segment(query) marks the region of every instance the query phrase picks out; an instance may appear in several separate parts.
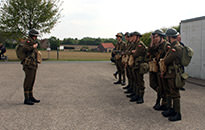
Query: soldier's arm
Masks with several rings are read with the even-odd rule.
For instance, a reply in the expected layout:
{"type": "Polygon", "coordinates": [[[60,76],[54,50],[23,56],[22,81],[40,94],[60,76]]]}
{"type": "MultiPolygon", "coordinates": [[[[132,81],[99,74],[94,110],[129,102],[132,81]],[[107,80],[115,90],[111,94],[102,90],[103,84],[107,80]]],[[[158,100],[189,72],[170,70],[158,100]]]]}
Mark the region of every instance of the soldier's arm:
{"type": "Polygon", "coordinates": [[[146,51],[146,49],[143,45],[139,44],[138,46],[137,44],[137,48],[134,54],[132,55],[135,57],[141,56],[145,55],[146,51]]]}
{"type": "Polygon", "coordinates": [[[171,49],[168,55],[167,54],[167,58],[166,56],[164,60],[165,65],[168,65],[174,62],[174,60],[178,57],[177,53],[178,53],[176,48],[171,48],[171,49]]]}
{"type": "Polygon", "coordinates": [[[32,45],[26,45],[26,43],[23,47],[24,51],[33,51],[33,49],[34,49],[32,45]]]}

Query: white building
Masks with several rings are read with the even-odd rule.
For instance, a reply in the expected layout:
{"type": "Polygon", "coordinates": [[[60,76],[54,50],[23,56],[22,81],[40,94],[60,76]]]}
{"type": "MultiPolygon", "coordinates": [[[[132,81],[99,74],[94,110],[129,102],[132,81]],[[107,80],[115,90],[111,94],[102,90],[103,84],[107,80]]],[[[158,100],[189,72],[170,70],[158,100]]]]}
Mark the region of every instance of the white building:
{"type": "Polygon", "coordinates": [[[192,58],[192,60],[188,67],[186,68],[186,72],[188,72],[191,77],[199,78],[201,79],[205,79],[205,16],[201,17],[199,17],[191,19],[183,20],[181,22],[181,32],[182,42],[186,45],[190,47],[194,50],[194,54],[192,58]]]}

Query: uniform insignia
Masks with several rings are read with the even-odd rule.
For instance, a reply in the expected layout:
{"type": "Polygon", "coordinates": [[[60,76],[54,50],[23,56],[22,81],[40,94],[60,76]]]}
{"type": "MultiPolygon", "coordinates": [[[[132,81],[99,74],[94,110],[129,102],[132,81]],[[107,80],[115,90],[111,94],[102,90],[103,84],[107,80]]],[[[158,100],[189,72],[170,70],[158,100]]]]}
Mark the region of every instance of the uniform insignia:
{"type": "Polygon", "coordinates": [[[176,51],[173,47],[172,52],[176,52],[176,51]]]}
{"type": "Polygon", "coordinates": [[[171,47],[172,46],[168,46],[166,47],[170,49],[171,47]]]}
{"type": "Polygon", "coordinates": [[[142,45],[138,45],[138,47],[142,47],[142,45]]]}

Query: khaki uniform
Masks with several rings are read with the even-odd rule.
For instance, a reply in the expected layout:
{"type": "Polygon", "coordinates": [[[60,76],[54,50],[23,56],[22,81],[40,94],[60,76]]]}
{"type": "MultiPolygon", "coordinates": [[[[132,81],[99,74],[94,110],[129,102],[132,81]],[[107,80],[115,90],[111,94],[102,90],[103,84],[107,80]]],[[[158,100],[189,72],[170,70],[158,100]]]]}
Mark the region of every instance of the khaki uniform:
{"type": "Polygon", "coordinates": [[[146,62],[145,59],[145,57],[147,53],[147,48],[142,41],[138,41],[140,42],[136,43],[135,51],[136,49],[136,51],[133,55],[135,61],[133,69],[133,71],[132,71],[134,75],[133,74],[134,78],[134,90],[137,96],[140,96],[138,97],[143,98],[144,94],[144,88],[145,90],[144,81],[144,73],[140,72],[140,68],[141,70],[140,65],[145,62],[146,62]]]}
{"type": "Polygon", "coordinates": [[[35,80],[37,68],[38,68],[37,57],[38,50],[33,48],[33,44],[37,43],[32,39],[30,37],[28,40],[27,38],[25,45],[24,43],[23,49],[26,55],[26,58],[20,63],[23,65],[23,69],[25,73],[24,86],[24,93],[25,99],[29,99],[29,98],[33,97],[33,88],[35,80]]]}
{"type": "Polygon", "coordinates": [[[175,112],[180,113],[180,97],[179,88],[176,87],[175,81],[176,75],[176,71],[174,67],[175,65],[179,67],[179,70],[181,66],[180,64],[182,53],[182,48],[179,42],[176,41],[172,43],[167,52],[165,57],[164,58],[164,63],[166,67],[166,71],[164,75],[165,81],[168,88],[167,97],[168,102],[168,106],[169,108],[173,108],[175,112]],[[171,102],[173,101],[173,107],[171,103],[171,102]]]}
{"type": "Polygon", "coordinates": [[[166,106],[166,100],[165,96],[167,92],[167,88],[165,83],[164,78],[162,78],[160,74],[159,63],[160,59],[164,57],[168,49],[168,47],[166,46],[170,45],[169,43],[165,41],[166,42],[161,43],[160,45],[156,47],[156,46],[149,48],[149,51],[148,51],[150,55],[151,61],[154,64],[156,64],[156,68],[155,70],[157,71],[151,71],[149,72],[150,80],[150,87],[157,92],[157,102],[155,103],[160,103],[160,99],[163,98],[162,103],[162,105],[166,106]]]}
{"type": "MultiPolygon", "coordinates": [[[[128,82],[131,89],[132,91],[134,88],[134,80],[135,80],[133,76],[134,75],[133,70],[134,64],[132,65],[128,63],[127,64],[128,64],[127,67],[127,72],[128,82]]],[[[136,44],[134,43],[130,43],[125,52],[128,57],[129,57],[128,61],[129,63],[129,59],[130,60],[132,59],[130,58],[132,55],[132,50],[135,50],[136,46],[136,44]]]]}
{"type": "Polygon", "coordinates": [[[116,65],[119,77],[119,81],[121,81],[122,79],[121,80],[122,77],[120,76],[124,76],[123,77],[123,82],[125,82],[125,68],[123,64],[122,63],[122,52],[125,52],[126,48],[126,43],[122,41],[120,42],[119,42],[115,45],[115,49],[114,53],[116,54],[115,57],[116,65]]]}

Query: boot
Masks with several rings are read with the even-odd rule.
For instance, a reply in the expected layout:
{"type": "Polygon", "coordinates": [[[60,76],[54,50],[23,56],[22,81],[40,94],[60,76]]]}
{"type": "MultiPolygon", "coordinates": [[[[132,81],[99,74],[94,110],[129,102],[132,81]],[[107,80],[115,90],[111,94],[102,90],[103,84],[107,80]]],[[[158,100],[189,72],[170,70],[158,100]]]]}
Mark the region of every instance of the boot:
{"type": "Polygon", "coordinates": [[[168,110],[168,109],[166,105],[162,105],[157,109],[160,111],[164,111],[168,110]]]}
{"type": "Polygon", "coordinates": [[[181,114],[180,113],[176,113],[175,115],[169,117],[168,120],[171,121],[177,121],[181,120],[181,114]]]}
{"type": "Polygon", "coordinates": [[[112,75],[116,78],[114,79],[117,79],[117,74],[119,73],[116,72],[112,75]]]}
{"type": "Polygon", "coordinates": [[[123,93],[129,94],[127,93],[132,93],[133,92],[131,88],[130,89],[126,89],[128,90],[123,93]]]}
{"type": "Polygon", "coordinates": [[[172,116],[176,114],[173,108],[171,108],[167,110],[162,112],[161,114],[165,117],[167,117],[172,116]]]}
{"type": "Polygon", "coordinates": [[[138,98],[136,103],[139,104],[145,103],[144,102],[144,101],[143,97],[140,97],[138,98]]]}
{"type": "Polygon", "coordinates": [[[156,102],[156,104],[152,107],[156,110],[159,110],[160,106],[160,101],[161,99],[158,95],[156,102]]]}
{"type": "Polygon", "coordinates": [[[125,81],[122,81],[121,84],[122,86],[126,85],[125,81]]]}
{"type": "Polygon", "coordinates": [[[31,100],[27,99],[25,99],[24,102],[24,104],[29,105],[34,105],[34,104],[31,100]]]}
{"type": "Polygon", "coordinates": [[[31,101],[35,103],[39,103],[41,101],[39,100],[38,100],[33,97],[31,97],[31,101]]]}
{"type": "Polygon", "coordinates": [[[129,98],[133,98],[131,97],[135,96],[135,93],[130,93],[132,94],[126,96],[129,98]]]}
{"type": "Polygon", "coordinates": [[[130,87],[129,83],[126,87],[123,87],[123,89],[129,89],[130,87]]]}
{"type": "Polygon", "coordinates": [[[138,96],[136,95],[134,95],[130,100],[130,102],[134,102],[138,100],[138,96]]]}
{"type": "Polygon", "coordinates": [[[38,100],[33,97],[33,93],[29,93],[29,98],[32,102],[37,103],[41,102],[39,101],[41,100],[38,100]]]}
{"type": "Polygon", "coordinates": [[[185,91],[185,88],[181,88],[178,90],[185,91]]]}
{"type": "Polygon", "coordinates": [[[121,84],[121,81],[119,79],[116,83],[115,81],[114,84],[121,84]]]}
{"type": "Polygon", "coordinates": [[[29,105],[34,105],[34,103],[30,100],[28,92],[24,92],[24,98],[25,96],[24,104],[29,105]]]}

